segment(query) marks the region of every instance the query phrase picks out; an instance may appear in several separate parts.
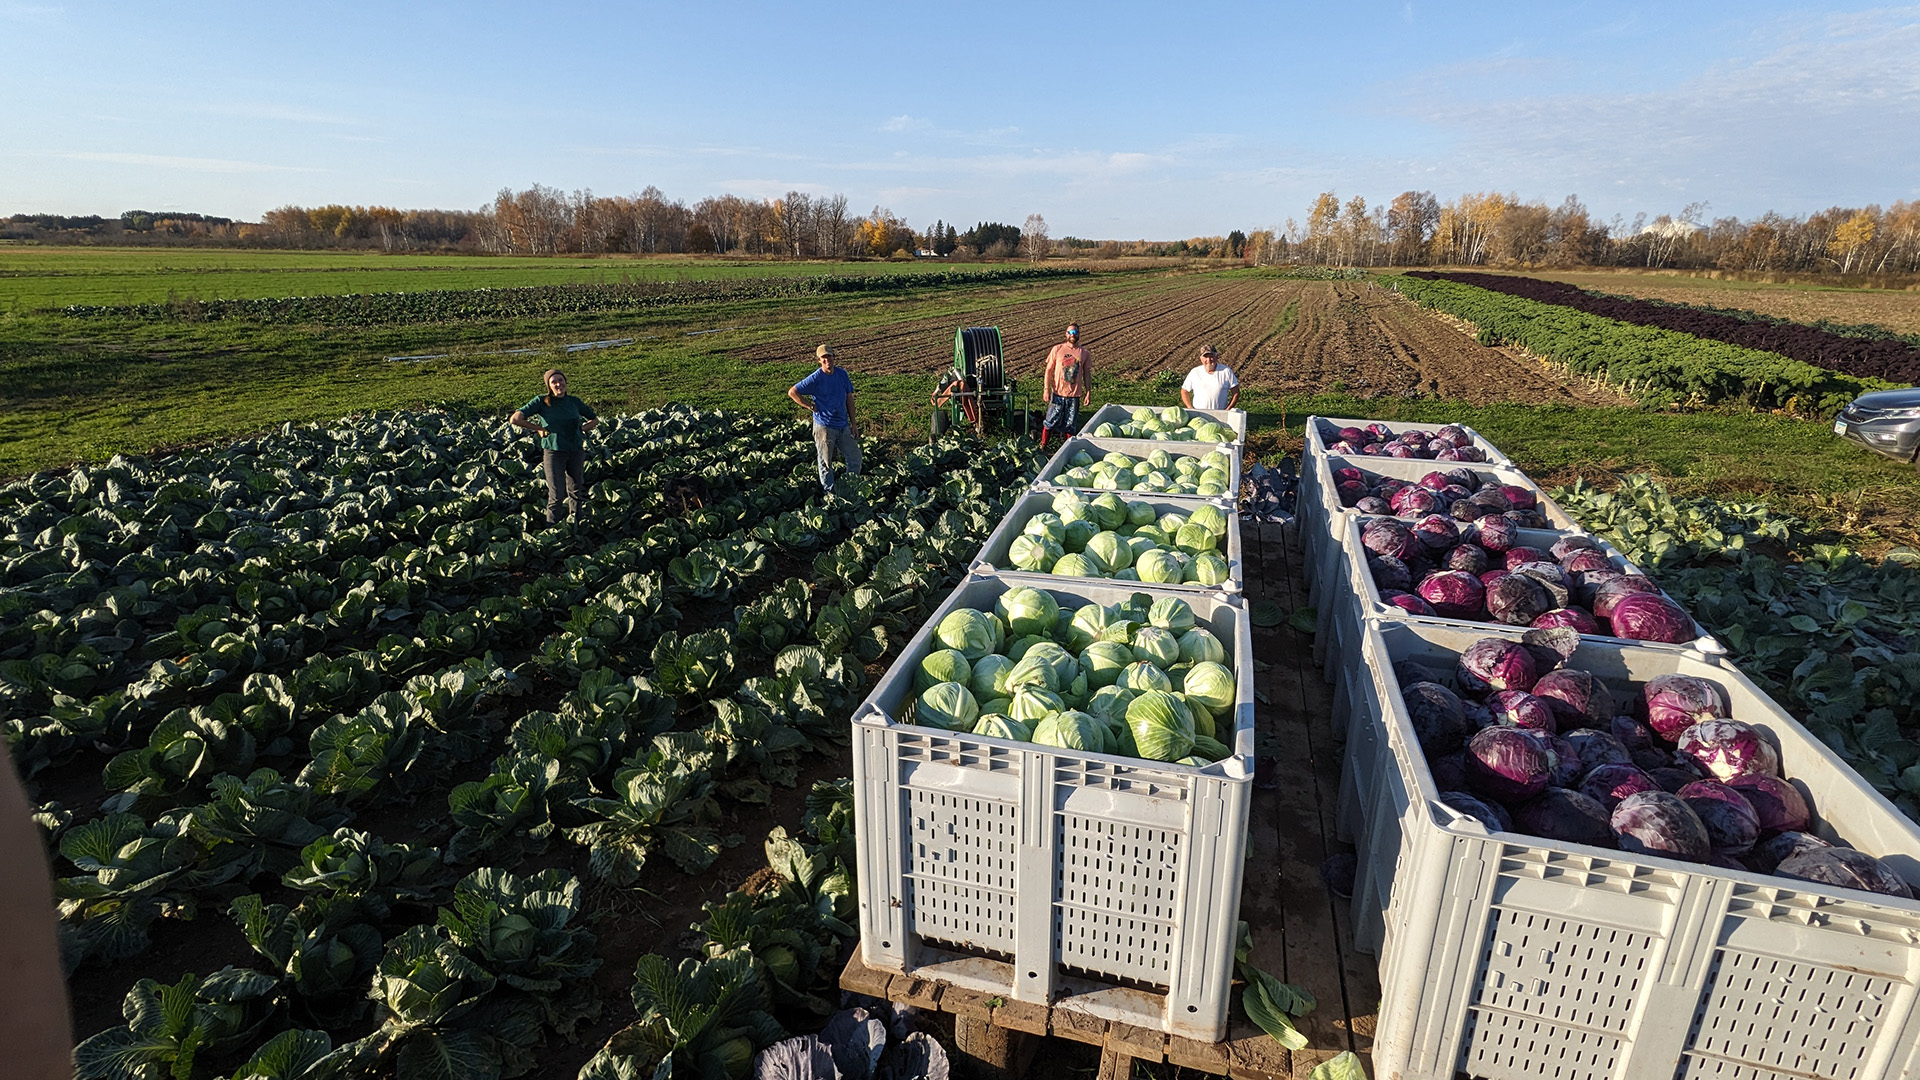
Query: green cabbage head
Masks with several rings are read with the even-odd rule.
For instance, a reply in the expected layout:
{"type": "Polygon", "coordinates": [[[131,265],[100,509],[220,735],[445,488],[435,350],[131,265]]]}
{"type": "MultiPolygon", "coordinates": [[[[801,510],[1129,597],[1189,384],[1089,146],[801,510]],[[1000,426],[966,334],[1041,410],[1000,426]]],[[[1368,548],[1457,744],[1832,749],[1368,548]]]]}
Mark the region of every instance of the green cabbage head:
{"type": "Polygon", "coordinates": [[[973,609],[957,609],[943,618],[936,628],[934,637],[941,646],[959,651],[971,662],[998,650],[1004,642],[1004,631],[999,621],[993,614],[973,609]]]}
{"type": "Polygon", "coordinates": [[[977,702],[966,686],[956,682],[934,684],[920,695],[915,708],[916,721],[919,725],[954,731],[971,731],[979,713],[977,702]]]}
{"type": "Polygon", "coordinates": [[[1214,635],[1205,628],[1196,626],[1180,635],[1180,660],[1185,663],[1196,664],[1202,661],[1211,661],[1215,663],[1223,663],[1226,655],[1224,647],[1214,635]]]}
{"type": "Polygon", "coordinates": [[[1039,720],[1052,713],[1066,711],[1066,703],[1058,694],[1038,687],[1029,686],[1018,688],[1012,699],[1006,714],[1015,719],[1031,722],[1039,720]]]}
{"type": "Polygon", "coordinates": [[[1037,745],[1045,745],[1094,753],[1107,753],[1107,731],[1102,723],[1087,713],[1075,711],[1066,711],[1050,715],[1034,726],[1031,741],[1037,745]]]}
{"type": "Polygon", "coordinates": [[[1051,635],[1059,612],[1059,604],[1050,594],[1028,586],[1016,586],[1003,593],[995,602],[995,613],[1004,621],[1010,634],[1019,637],[1031,635],[1051,635]]]}
{"type": "Polygon", "coordinates": [[[914,678],[916,692],[923,692],[932,685],[944,682],[967,683],[971,677],[971,667],[963,653],[953,649],[936,649],[929,653],[921,662],[914,678]]]}
{"type": "Polygon", "coordinates": [[[1089,685],[1095,688],[1109,686],[1116,682],[1124,668],[1135,660],[1130,646],[1115,642],[1102,640],[1091,643],[1081,653],[1080,664],[1087,677],[1089,685]]]}
{"type": "Polygon", "coordinates": [[[1139,554],[1135,568],[1142,582],[1159,583],[1181,583],[1185,573],[1185,568],[1175,553],[1159,548],[1139,554]]]}
{"type": "Polygon", "coordinates": [[[1190,523],[1181,527],[1175,535],[1175,545],[1181,550],[1193,555],[1214,552],[1217,548],[1217,536],[1200,525],[1190,523]]]}
{"type": "Polygon", "coordinates": [[[1162,669],[1147,661],[1137,661],[1125,667],[1115,684],[1134,691],[1172,691],[1172,681],[1162,669]]]}
{"type": "Polygon", "coordinates": [[[1123,537],[1112,531],[1102,531],[1091,538],[1087,543],[1084,554],[1098,565],[1104,573],[1111,574],[1131,565],[1133,553],[1123,537]]]}
{"type": "Polygon", "coordinates": [[[1229,523],[1226,512],[1213,503],[1207,503],[1197,507],[1190,517],[1188,523],[1202,527],[1217,537],[1224,537],[1229,529],[1229,523]]]}
{"type": "Polygon", "coordinates": [[[1230,571],[1229,565],[1225,558],[1214,552],[1208,551],[1194,556],[1186,566],[1184,577],[1186,582],[1199,584],[1211,587],[1220,585],[1228,579],[1230,571]]]}
{"type": "Polygon", "coordinates": [[[1219,662],[1202,661],[1194,664],[1187,672],[1183,684],[1183,691],[1188,698],[1198,701],[1212,711],[1218,712],[1231,708],[1237,697],[1237,685],[1233,673],[1219,662]]]}
{"type": "Polygon", "coordinates": [[[1010,545],[1008,557],[1012,566],[1018,569],[1031,572],[1046,572],[1061,559],[1065,552],[1061,543],[1052,537],[1023,534],[1014,538],[1010,545]]]}
{"type": "Polygon", "coordinates": [[[1148,613],[1148,622],[1153,626],[1167,630],[1176,635],[1193,628],[1195,624],[1194,612],[1188,602],[1177,597],[1160,597],[1153,602],[1148,613]]]}
{"type": "Polygon", "coordinates": [[[1172,762],[1188,756],[1193,753],[1195,732],[1192,714],[1184,702],[1173,694],[1160,691],[1149,691],[1139,695],[1127,708],[1127,722],[1140,758],[1172,762]]]}
{"type": "Polygon", "coordinates": [[[1032,728],[1030,724],[999,714],[987,713],[979,717],[972,731],[976,735],[1024,742],[1031,740],[1032,728]]]}
{"type": "Polygon", "coordinates": [[[1014,666],[1014,661],[1001,654],[989,654],[971,665],[971,674],[968,685],[977,700],[984,703],[992,699],[1010,696],[1011,692],[1007,685],[1007,676],[1014,666]]]}
{"type": "Polygon", "coordinates": [[[1136,660],[1150,663],[1163,670],[1179,661],[1178,638],[1167,630],[1150,625],[1136,629],[1131,644],[1133,655],[1136,660]]]}

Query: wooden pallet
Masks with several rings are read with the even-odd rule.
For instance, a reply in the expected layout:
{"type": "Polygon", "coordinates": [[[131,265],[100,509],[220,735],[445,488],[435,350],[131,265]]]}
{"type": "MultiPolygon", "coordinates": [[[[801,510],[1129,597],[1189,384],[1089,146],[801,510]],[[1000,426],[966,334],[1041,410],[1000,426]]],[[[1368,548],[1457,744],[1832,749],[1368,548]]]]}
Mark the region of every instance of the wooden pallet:
{"type": "Polygon", "coordinates": [[[976,1076],[1019,1076],[1032,1047],[1027,1037],[1058,1037],[1102,1049],[1100,1078],[1128,1078],[1133,1061],[1162,1062],[1244,1080],[1293,1077],[1294,1056],[1242,1018],[1236,1017],[1225,1043],[1203,1043],[1122,1023],[1111,1022],[1066,1009],[1008,1000],[940,982],[868,968],[856,951],[839,977],[842,989],[954,1016],[956,1046],[976,1076]]]}
{"type": "MultiPolygon", "coordinates": [[[[1247,1080],[1307,1076],[1315,1065],[1350,1049],[1368,1060],[1380,992],[1373,960],[1353,952],[1349,904],[1328,894],[1319,867],[1329,853],[1341,849],[1333,836],[1343,747],[1334,742],[1331,691],[1310,659],[1310,637],[1284,627],[1254,629],[1257,737],[1277,767],[1270,786],[1257,785],[1252,796],[1241,914],[1253,930],[1252,964],[1314,994],[1319,1006],[1298,1024],[1309,1045],[1291,1054],[1234,1010],[1225,1042],[1205,1043],[1098,1018],[1067,1008],[1007,1000],[937,981],[868,968],[856,952],[839,979],[843,989],[954,1016],[957,1048],[981,1076],[1008,1078],[1020,1075],[1034,1036],[1063,1038],[1102,1049],[1100,1080],[1125,1080],[1134,1061],[1160,1063],[1247,1080]]],[[[1271,597],[1290,613],[1307,602],[1299,549],[1277,525],[1242,525],[1248,602],[1271,597]]]]}

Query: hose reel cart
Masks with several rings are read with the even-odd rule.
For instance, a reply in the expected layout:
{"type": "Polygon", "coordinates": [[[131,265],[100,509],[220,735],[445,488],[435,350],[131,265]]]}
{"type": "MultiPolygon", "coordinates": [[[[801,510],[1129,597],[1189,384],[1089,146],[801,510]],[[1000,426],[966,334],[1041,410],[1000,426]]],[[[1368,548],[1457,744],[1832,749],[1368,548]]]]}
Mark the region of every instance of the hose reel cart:
{"type": "Polygon", "coordinates": [[[931,428],[935,438],[960,425],[971,426],[983,436],[990,418],[998,416],[1008,430],[1024,434],[1029,432],[1030,407],[1024,404],[1015,381],[1007,378],[1002,339],[998,327],[964,327],[955,331],[952,368],[942,373],[933,397],[931,428]]]}

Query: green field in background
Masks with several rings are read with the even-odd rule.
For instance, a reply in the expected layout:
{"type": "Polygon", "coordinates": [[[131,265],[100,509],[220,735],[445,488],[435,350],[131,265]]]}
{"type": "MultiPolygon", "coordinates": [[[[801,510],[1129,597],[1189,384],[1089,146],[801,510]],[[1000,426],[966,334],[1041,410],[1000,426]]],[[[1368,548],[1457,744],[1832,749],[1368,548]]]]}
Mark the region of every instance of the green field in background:
{"type": "Polygon", "coordinates": [[[884,262],[774,261],[677,255],[549,258],[471,255],[387,255],[359,252],[240,251],[208,249],[39,247],[0,245],[0,315],[73,304],[113,305],[185,299],[241,299],[384,292],[405,292],[585,283],[594,284],[800,276],[882,274],[948,268],[944,260],[884,262]]]}
{"type": "MultiPolygon", "coordinates": [[[[566,366],[578,393],[604,411],[638,409],[670,402],[798,415],[784,391],[813,367],[803,354],[785,362],[742,363],[737,351],[766,342],[829,338],[908,319],[949,319],[960,326],[999,306],[1140,286],[1136,274],[910,292],[717,302],[656,311],[353,329],[0,315],[0,381],[8,407],[0,410],[0,477],[130,453],[214,443],[279,425],[383,408],[447,406],[497,418],[538,391],[538,372],[554,363],[566,366]],[[625,337],[634,344],[569,354],[565,344],[625,337]],[[414,363],[387,358],[447,353],[414,363]]],[[[1730,409],[1678,414],[1630,407],[1553,407],[1357,398],[1337,393],[1283,398],[1251,386],[1245,398],[1257,449],[1295,448],[1306,413],[1472,424],[1544,483],[1646,469],[1671,478],[1678,493],[1737,494],[1816,519],[1864,543],[1907,542],[1913,482],[1912,467],[1869,455],[1832,436],[1825,423],[1730,409]]],[[[926,438],[931,374],[878,376],[861,370],[856,356],[849,365],[860,391],[866,433],[896,441],[926,438]]],[[[522,274],[606,271],[602,261],[420,259],[418,266],[474,266],[522,274]]],[[[1145,381],[1095,376],[1094,400],[1173,405],[1178,394],[1145,381]]],[[[256,275],[274,277],[258,260],[282,260],[291,276],[333,256],[265,254],[242,257],[256,275]]],[[[726,265],[684,259],[637,263],[665,271],[726,265]]],[[[341,255],[341,266],[387,267],[387,259],[341,255]]],[[[1196,277],[1184,273],[1163,279],[1166,288],[1190,286],[1196,277]]],[[[234,253],[186,252],[216,266],[234,253]]],[[[808,272],[843,264],[800,264],[808,272]]]]}

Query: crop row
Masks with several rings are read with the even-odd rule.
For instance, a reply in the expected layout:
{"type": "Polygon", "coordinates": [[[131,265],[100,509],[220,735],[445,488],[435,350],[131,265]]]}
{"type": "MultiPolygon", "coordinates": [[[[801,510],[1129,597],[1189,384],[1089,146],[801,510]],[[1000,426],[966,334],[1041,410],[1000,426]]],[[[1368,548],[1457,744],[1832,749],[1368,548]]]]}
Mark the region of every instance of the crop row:
{"type": "Polygon", "coordinates": [[[1891,336],[1871,337],[1844,334],[1791,321],[1731,313],[1586,291],[1570,284],[1527,277],[1482,273],[1413,271],[1409,277],[1456,282],[1507,295],[1563,307],[1633,325],[1653,327],[1784,356],[1812,366],[1859,377],[1880,379],[1903,384],[1920,383],[1920,346],[1891,336]]]}
{"type": "Polygon", "coordinates": [[[757,278],[722,280],[561,285],[270,298],[197,300],[121,305],[70,305],[56,310],[75,318],[124,318],[154,321],[199,321],[242,320],[275,324],[362,326],[482,319],[508,319],[628,311],[724,301],[744,301],[858,292],[897,291],[958,286],[1000,284],[1086,275],[1086,269],[1067,267],[1010,267],[889,274],[757,278]]]}
{"type": "Polygon", "coordinates": [[[1880,379],[1841,374],[1776,354],[1651,326],[1636,325],[1558,305],[1513,296],[1457,281],[1407,276],[1380,279],[1424,307],[1439,310],[1478,326],[1481,344],[1515,343],[1542,357],[1567,366],[1573,373],[1601,379],[1655,405],[1741,402],[1761,407],[1831,415],[1861,393],[1890,385],[1880,379]]]}
{"type": "Polygon", "coordinates": [[[1640,565],[1727,645],[1742,671],[1778,700],[1907,815],[1920,821],[1920,554],[1901,548],[1876,564],[1843,547],[1813,544],[1801,560],[1782,563],[1752,541],[1798,542],[1797,521],[1772,516],[1763,504],[1735,504],[1709,499],[1677,500],[1649,476],[1632,476],[1611,493],[1578,486],[1553,492],[1557,503],[1640,565]]]}
{"type": "MultiPolygon", "coordinates": [[[[417,1075],[421,1062],[455,1053],[489,1073],[518,1075],[545,1031],[567,1033],[592,1012],[593,935],[578,926],[579,883],[561,870],[519,879],[511,867],[557,839],[577,847],[589,875],[630,882],[653,856],[696,869],[737,839],[718,830],[723,805],[764,802],[798,775],[795,754],[840,743],[864,675],[979,542],[1003,492],[1032,471],[1022,454],[943,446],[908,453],[868,471],[864,504],[818,507],[804,451],[747,449],[767,436],[801,445],[789,426],[673,409],[638,419],[608,456],[647,455],[654,477],[693,467],[713,481],[714,499],[683,519],[668,515],[625,467],[607,469],[582,527],[533,534],[532,474],[511,450],[478,451],[439,418],[388,414],[373,422],[287,431],[216,456],[37,476],[3,491],[13,509],[37,517],[9,540],[10,606],[2,614],[12,749],[29,766],[63,755],[108,751],[109,814],[76,824],[56,805],[40,811],[69,868],[60,884],[71,958],[126,956],[157,917],[188,918],[209,903],[228,905],[260,960],[252,968],[135,987],[128,1024],[91,1038],[80,1062],[84,1076],[137,1075],[131,1055],[200,1076],[193,1060],[300,1060],[275,1076],[417,1075]],[[443,850],[385,842],[347,827],[360,809],[443,792],[455,831],[443,850]],[[113,637],[114,665],[90,674],[92,698],[61,694],[39,672],[75,679],[70,649],[53,665],[36,648],[113,637]],[[306,658],[204,653],[264,634],[316,645],[306,658]],[[372,1007],[380,1026],[338,1047],[326,1033],[372,1007]],[[500,750],[485,778],[446,789],[450,768],[500,750]],[[329,549],[329,515],[360,510],[352,543],[329,549]],[[527,687],[556,684],[566,693],[556,710],[528,709],[527,687]],[[193,671],[161,695],[127,691],[177,666],[193,671]],[[732,617],[690,632],[681,619],[735,601],[732,617]],[[86,727],[116,701],[142,718],[116,727],[86,727]],[[233,544],[233,513],[247,514],[266,542],[233,544]],[[491,469],[464,476],[441,465],[491,452],[491,469]],[[450,862],[492,862],[448,890],[450,862]],[[811,558],[813,581],[770,576],[811,558]],[[279,483],[247,484],[247,460],[279,483]],[[512,671],[487,649],[527,656],[512,671]],[[181,659],[139,661],[179,647],[181,659]]],[[[767,843],[776,887],[709,905],[704,956],[672,969],[650,956],[637,974],[638,1023],[616,1038],[588,1072],[750,1053],[783,1034],[770,1010],[824,1004],[810,994],[846,933],[852,864],[845,821],[767,843]],[[765,1021],[704,1031],[679,1014],[724,1000],[765,1021]]]]}

